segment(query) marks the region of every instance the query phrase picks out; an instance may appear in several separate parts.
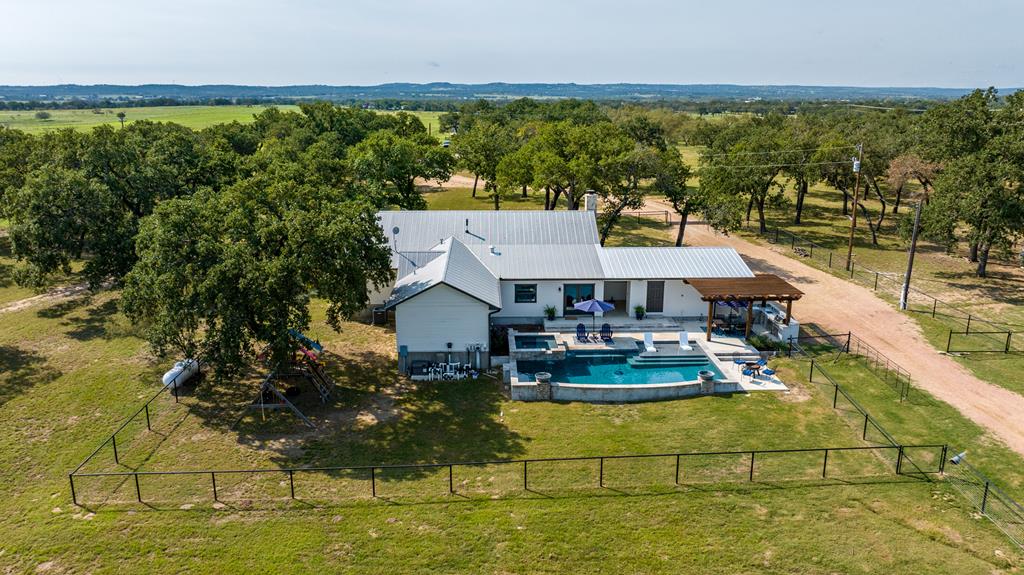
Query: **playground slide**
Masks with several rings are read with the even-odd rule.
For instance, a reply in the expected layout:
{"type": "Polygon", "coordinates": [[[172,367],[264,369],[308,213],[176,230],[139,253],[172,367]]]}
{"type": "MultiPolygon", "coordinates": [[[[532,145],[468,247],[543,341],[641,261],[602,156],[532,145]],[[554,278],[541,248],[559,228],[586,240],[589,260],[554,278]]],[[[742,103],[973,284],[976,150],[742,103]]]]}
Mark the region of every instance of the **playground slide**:
{"type": "Polygon", "coordinates": [[[290,329],[289,334],[302,345],[319,353],[323,351],[321,344],[309,338],[297,330],[290,329]]]}

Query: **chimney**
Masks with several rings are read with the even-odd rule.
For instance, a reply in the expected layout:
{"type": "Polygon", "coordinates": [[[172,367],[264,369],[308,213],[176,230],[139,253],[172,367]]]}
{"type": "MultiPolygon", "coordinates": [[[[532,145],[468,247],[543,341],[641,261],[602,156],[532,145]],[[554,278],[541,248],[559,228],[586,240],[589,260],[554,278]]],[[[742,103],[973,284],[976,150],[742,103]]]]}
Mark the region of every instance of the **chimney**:
{"type": "Polygon", "coordinates": [[[597,211],[597,194],[592,190],[587,190],[584,196],[584,206],[585,210],[595,212],[597,211]]]}

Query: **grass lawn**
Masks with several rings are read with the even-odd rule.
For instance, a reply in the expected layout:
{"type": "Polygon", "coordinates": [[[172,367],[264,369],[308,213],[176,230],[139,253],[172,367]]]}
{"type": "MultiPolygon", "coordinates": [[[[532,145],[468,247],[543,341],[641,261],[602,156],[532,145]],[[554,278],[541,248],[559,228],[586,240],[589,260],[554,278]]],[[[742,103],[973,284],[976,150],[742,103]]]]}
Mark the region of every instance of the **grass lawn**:
{"type": "MultiPolygon", "coordinates": [[[[372,573],[419,572],[729,573],[744,572],[827,573],[843,572],[988,573],[1020,569],[1024,556],[985,520],[975,516],[946,484],[886,476],[872,481],[787,482],[774,479],[807,466],[817,471],[818,461],[770,459],[760,462],[756,482],[672,484],[664,462],[606,467],[608,489],[595,487],[593,466],[531,468],[535,493],[502,487],[503,476],[496,468],[458,474],[455,479],[460,496],[447,496],[447,479],[427,474],[381,478],[382,499],[367,498],[365,479],[326,475],[296,480],[299,503],[287,503],[284,477],[264,481],[226,478],[219,487],[223,504],[213,509],[207,479],[162,482],[148,477],[142,487],[152,507],[136,504],[132,487],[126,502],[108,502],[83,509],[70,506],[66,474],[128,413],[154,392],[167,361],[155,361],[117,309],[117,292],[8,313],[0,337],[0,518],[6,536],[0,544],[0,567],[6,572],[177,572],[326,571],[372,573]],[[311,506],[309,500],[332,495],[335,503],[311,506]]],[[[309,409],[322,424],[319,432],[306,431],[286,415],[262,422],[257,413],[231,428],[238,406],[252,397],[252,379],[233,385],[201,387],[176,409],[167,397],[153,413],[153,433],[137,425],[119,439],[123,466],[145,469],[371,463],[726,449],[859,444],[859,431],[832,412],[828,396],[815,386],[802,385],[803,361],[777,361],[782,376],[795,384],[792,395],[761,393],[631,405],[516,403],[505,400],[492,381],[412,385],[395,374],[390,330],[347,322],[339,335],[324,325],[320,306],[310,333],[330,350],[330,369],[340,387],[334,407],[309,409]]],[[[725,460],[706,467],[745,479],[747,460],[725,460]]],[[[833,462],[837,470],[879,464],[870,459],[833,462]]],[[[95,465],[113,467],[108,449],[95,465]]]]}

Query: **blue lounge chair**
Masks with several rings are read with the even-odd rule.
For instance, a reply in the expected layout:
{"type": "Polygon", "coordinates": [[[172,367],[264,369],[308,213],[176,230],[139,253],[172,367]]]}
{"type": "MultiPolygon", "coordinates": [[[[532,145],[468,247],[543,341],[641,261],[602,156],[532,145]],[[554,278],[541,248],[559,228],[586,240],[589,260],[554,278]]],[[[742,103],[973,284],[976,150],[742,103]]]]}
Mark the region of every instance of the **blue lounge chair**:
{"type": "Polygon", "coordinates": [[[763,375],[770,376],[774,375],[776,373],[775,370],[771,369],[764,369],[760,371],[763,375]]]}
{"type": "Polygon", "coordinates": [[[579,342],[584,343],[589,342],[589,336],[585,326],[583,323],[579,323],[576,328],[576,337],[579,342]]]}
{"type": "Polygon", "coordinates": [[[600,329],[600,337],[602,341],[608,342],[612,342],[612,330],[610,324],[604,322],[600,329]]]}

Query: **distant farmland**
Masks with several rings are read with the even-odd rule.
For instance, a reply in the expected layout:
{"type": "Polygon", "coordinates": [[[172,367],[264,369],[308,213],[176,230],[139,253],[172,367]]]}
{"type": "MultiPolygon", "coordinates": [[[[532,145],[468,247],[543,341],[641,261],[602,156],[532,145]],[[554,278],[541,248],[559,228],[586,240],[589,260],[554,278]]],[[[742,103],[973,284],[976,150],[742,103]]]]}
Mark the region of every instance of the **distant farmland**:
{"type": "MultiPolygon", "coordinates": [[[[106,124],[118,126],[120,122],[116,114],[123,111],[126,115],[125,121],[146,120],[177,123],[195,129],[201,129],[215,124],[235,121],[244,122],[251,122],[254,115],[269,107],[257,105],[227,105],[223,106],[178,106],[110,108],[71,110],[47,110],[51,117],[45,119],[36,118],[37,111],[0,111],[0,125],[21,130],[30,133],[40,133],[64,128],[87,129],[106,124]]],[[[411,113],[420,118],[435,135],[438,131],[438,117],[441,112],[425,112],[415,111],[411,113]]],[[[299,110],[295,105],[280,105],[281,110],[299,110]]]]}

